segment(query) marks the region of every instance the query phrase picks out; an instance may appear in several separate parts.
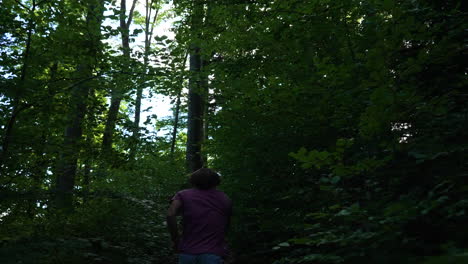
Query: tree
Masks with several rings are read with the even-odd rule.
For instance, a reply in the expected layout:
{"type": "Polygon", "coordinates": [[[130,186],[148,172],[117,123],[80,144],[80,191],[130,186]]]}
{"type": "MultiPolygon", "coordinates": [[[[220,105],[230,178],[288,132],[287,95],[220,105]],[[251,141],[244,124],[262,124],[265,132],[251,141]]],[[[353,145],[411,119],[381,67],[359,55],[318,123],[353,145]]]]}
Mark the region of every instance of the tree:
{"type": "Polygon", "coordinates": [[[6,0],[0,6],[0,126],[3,137],[13,112],[16,92],[21,91],[19,106],[26,107],[16,115],[0,177],[0,263],[101,263],[173,263],[173,255],[164,245],[168,240],[163,225],[164,203],[178,190],[186,187],[186,173],[205,165],[218,170],[223,176],[221,188],[235,201],[236,208],[229,238],[238,263],[258,264],[303,263],[331,264],[348,263],[465,263],[467,259],[468,186],[466,182],[468,138],[466,127],[468,112],[466,85],[466,8],[462,1],[370,1],[344,0],[330,1],[268,0],[246,1],[175,0],[174,40],[161,36],[152,37],[151,25],[166,17],[165,1],[147,0],[145,17],[135,12],[133,19],[146,32],[142,52],[118,49],[130,43],[139,30],[129,33],[128,11],[104,12],[113,22],[99,26],[102,15],[96,1],[60,1],[6,0]],[[132,96],[149,88],[149,93],[170,96],[174,103],[174,118],[158,119],[155,131],[139,126],[137,99],[132,113],[132,96]],[[117,87],[123,96],[112,133],[111,155],[102,151],[103,135],[108,117],[108,97],[117,87]],[[69,208],[73,197],[74,210],[51,210],[51,196],[60,188],[58,204],[69,208]],[[111,40],[118,35],[129,42],[115,45],[111,40]],[[187,109],[189,116],[188,141],[184,128],[187,109]],[[187,82],[189,86],[189,109],[183,88],[187,82]],[[163,137],[156,129],[174,128],[163,137]],[[157,19],[151,10],[157,3],[160,8],[157,19]],[[182,143],[187,143],[186,161],[183,156],[182,143]],[[191,64],[188,75],[185,64],[189,55],[191,64]],[[123,26],[114,31],[113,25],[123,21],[123,26]]]}
{"type": "Polygon", "coordinates": [[[145,8],[144,29],[145,38],[144,39],[143,64],[143,70],[144,74],[141,82],[137,85],[136,90],[135,108],[133,128],[132,134],[134,142],[132,146],[130,157],[134,157],[137,150],[138,143],[140,139],[139,131],[141,110],[141,103],[144,87],[146,84],[146,74],[148,73],[149,61],[149,57],[151,50],[151,45],[153,38],[154,27],[155,28],[159,13],[160,7],[160,0],[146,0],[145,8]]]}
{"type": "MultiPolygon", "coordinates": [[[[103,153],[109,153],[112,148],[113,136],[121,102],[125,93],[129,88],[132,83],[125,77],[122,77],[119,83],[112,88],[111,95],[110,105],[107,119],[103,135],[102,149],[103,153]]],[[[137,0],[133,0],[132,4],[127,17],[126,0],[121,0],[120,7],[120,27],[122,50],[122,65],[123,63],[122,71],[128,73],[131,59],[130,36],[130,26],[133,19],[133,15],[137,0]]]]}
{"type": "Polygon", "coordinates": [[[88,37],[84,42],[84,46],[85,52],[81,58],[77,67],[76,76],[79,81],[71,87],[70,106],[71,106],[67,115],[67,126],[65,131],[63,147],[57,166],[57,180],[56,187],[58,194],[58,205],[61,207],[71,207],[72,204],[71,195],[75,185],[75,177],[78,159],[81,147],[83,120],[86,114],[88,98],[91,88],[91,80],[95,78],[93,71],[98,62],[96,60],[99,56],[101,44],[101,34],[100,29],[103,18],[104,6],[104,1],[91,1],[86,4],[86,28],[88,37]]]}
{"type": "MultiPolygon", "coordinates": [[[[177,137],[177,133],[179,124],[180,113],[181,103],[181,99],[183,87],[183,78],[182,80],[183,75],[181,75],[180,81],[177,83],[179,86],[177,90],[176,100],[176,104],[174,114],[174,121],[172,135],[170,152],[172,157],[174,154],[176,141],[177,137]]],[[[185,71],[186,63],[188,55],[188,52],[186,52],[183,62],[182,62],[180,71],[181,73],[185,71]]]]}
{"type": "Polygon", "coordinates": [[[19,82],[14,93],[15,94],[11,102],[12,109],[6,125],[4,135],[3,134],[0,156],[0,172],[3,168],[4,164],[7,160],[9,156],[9,148],[13,140],[12,133],[18,116],[21,112],[30,107],[30,105],[22,102],[24,90],[26,85],[25,82],[27,77],[29,65],[29,61],[31,48],[32,34],[36,26],[35,19],[35,13],[37,6],[36,0],[33,0],[30,8],[20,3],[20,8],[26,9],[28,18],[27,19],[27,29],[25,43],[25,47],[24,51],[22,55],[22,61],[21,70],[19,78],[19,82]]]}
{"type": "Polygon", "coordinates": [[[187,139],[186,158],[187,170],[191,172],[203,167],[202,144],[204,137],[203,133],[204,127],[203,123],[205,104],[205,98],[206,94],[205,90],[206,84],[203,80],[201,49],[201,30],[204,14],[204,7],[203,3],[199,1],[195,1],[193,7],[191,18],[192,42],[190,48],[190,64],[189,68],[190,72],[188,99],[187,139]]]}

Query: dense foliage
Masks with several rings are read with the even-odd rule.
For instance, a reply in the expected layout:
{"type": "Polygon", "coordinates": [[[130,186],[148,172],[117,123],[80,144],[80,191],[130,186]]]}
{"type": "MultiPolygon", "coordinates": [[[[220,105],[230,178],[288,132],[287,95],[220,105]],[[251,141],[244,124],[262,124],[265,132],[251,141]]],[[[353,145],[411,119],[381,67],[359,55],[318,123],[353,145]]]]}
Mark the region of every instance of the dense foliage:
{"type": "Polygon", "coordinates": [[[468,159],[468,103],[466,63],[466,5],[463,1],[381,0],[358,1],[352,0],[254,0],[100,1],[4,0],[0,6],[0,122],[2,146],[0,152],[0,263],[175,263],[163,221],[168,200],[175,191],[186,187],[186,173],[194,168],[189,159],[195,155],[206,166],[216,168],[223,177],[222,188],[234,200],[234,217],[229,237],[235,263],[466,263],[468,259],[468,159]],[[171,97],[175,116],[164,119],[153,115],[140,122],[141,98],[156,95],[171,97]],[[173,19],[174,39],[152,33],[164,19],[173,19]],[[186,138],[188,151],[196,143],[202,152],[186,153],[186,138]],[[133,7],[144,6],[145,15],[133,7]],[[135,44],[142,35],[145,44],[135,44]]]}

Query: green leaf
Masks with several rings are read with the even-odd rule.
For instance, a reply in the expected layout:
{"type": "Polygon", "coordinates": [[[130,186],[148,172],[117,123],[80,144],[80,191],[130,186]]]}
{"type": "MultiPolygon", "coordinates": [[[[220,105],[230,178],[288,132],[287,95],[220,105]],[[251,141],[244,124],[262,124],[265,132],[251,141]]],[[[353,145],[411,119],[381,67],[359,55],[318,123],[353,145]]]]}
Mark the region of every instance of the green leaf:
{"type": "Polygon", "coordinates": [[[290,245],[290,243],[288,242],[283,242],[279,244],[278,245],[278,246],[283,247],[289,247],[290,245]]]}

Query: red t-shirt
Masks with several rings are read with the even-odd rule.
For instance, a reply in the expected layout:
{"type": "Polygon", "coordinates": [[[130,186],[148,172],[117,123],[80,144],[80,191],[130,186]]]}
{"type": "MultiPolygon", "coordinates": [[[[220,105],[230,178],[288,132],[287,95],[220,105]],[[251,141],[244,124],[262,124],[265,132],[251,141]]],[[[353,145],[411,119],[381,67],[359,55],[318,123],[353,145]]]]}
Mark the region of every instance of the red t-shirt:
{"type": "Polygon", "coordinates": [[[225,241],[225,234],[232,211],[232,202],[225,193],[216,189],[202,190],[194,188],[180,191],[171,199],[182,201],[182,215],[183,233],[178,248],[181,253],[192,254],[213,254],[221,256],[226,256],[228,252],[227,245],[225,241]]]}

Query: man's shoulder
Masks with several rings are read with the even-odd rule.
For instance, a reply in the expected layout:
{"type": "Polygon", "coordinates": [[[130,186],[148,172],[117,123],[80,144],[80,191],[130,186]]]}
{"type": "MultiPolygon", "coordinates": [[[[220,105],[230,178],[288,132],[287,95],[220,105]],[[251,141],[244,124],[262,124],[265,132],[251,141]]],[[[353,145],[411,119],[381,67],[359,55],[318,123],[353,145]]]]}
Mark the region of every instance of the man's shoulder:
{"type": "Polygon", "coordinates": [[[212,196],[214,193],[216,197],[221,197],[229,201],[230,201],[230,199],[228,195],[224,192],[220,190],[216,189],[205,190],[201,190],[194,188],[189,188],[191,189],[186,189],[178,191],[176,195],[181,196],[205,196],[212,197],[212,196]]]}
{"type": "Polygon", "coordinates": [[[220,190],[216,189],[216,193],[217,192],[219,196],[223,197],[226,202],[228,203],[232,203],[232,202],[229,196],[224,192],[220,190]]]}
{"type": "Polygon", "coordinates": [[[190,189],[184,189],[177,192],[179,193],[183,193],[192,192],[193,190],[193,188],[188,188],[190,189]]]}
{"type": "Polygon", "coordinates": [[[190,196],[191,190],[192,189],[182,189],[184,190],[177,191],[173,197],[172,200],[177,200],[175,199],[182,200],[183,200],[183,197],[190,196]]]}
{"type": "Polygon", "coordinates": [[[184,189],[179,191],[175,194],[178,196],[185,196],[193,194],[194,190],[192,189],[184,189]]]}

